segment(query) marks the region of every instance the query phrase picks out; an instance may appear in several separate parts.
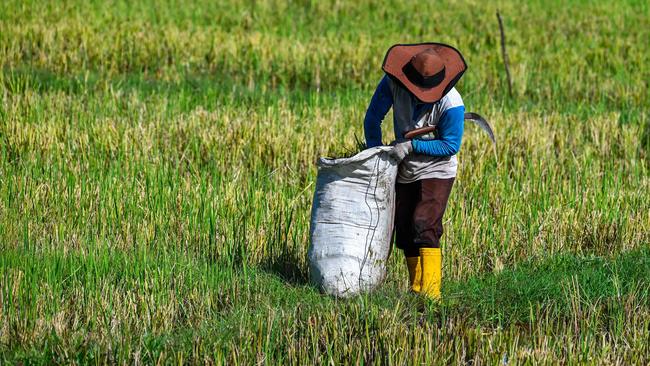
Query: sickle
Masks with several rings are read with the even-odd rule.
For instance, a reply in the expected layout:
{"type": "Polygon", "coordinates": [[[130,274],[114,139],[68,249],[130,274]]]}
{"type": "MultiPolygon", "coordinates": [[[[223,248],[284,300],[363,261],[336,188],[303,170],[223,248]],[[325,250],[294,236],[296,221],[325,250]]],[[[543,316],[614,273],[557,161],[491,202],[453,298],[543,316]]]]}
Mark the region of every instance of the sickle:
{"type": "MultiPolygon", "coordinates": [[[[490,139],[495,145],[497,144],[495,136],[493,130],[487,121],[483,117],[476,113],[470,112],[464,114],[464,119],[472,122],[479,126],[481,129],[487,133],[490,139]]],[[[412,139],[418,136],[426,134],[435,131],[436,126],[426,126],[428,127],[423,127],[412,130],[404,134],[404,138],[408,139],[412,139]]]]}

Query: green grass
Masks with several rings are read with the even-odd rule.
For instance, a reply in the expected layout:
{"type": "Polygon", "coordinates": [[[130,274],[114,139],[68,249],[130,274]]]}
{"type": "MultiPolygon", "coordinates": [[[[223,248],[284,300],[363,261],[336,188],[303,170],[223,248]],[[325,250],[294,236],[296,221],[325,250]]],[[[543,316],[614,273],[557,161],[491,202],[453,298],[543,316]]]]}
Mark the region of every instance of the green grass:
{"type": "MultiPolygon", "coordinates": [[[[400,2],[251,2],[156,2],[6,1],[0,4],[0,363],[212,363],[247,364],[362,363],[366,364],[527,363],[647,364],[650,360],[650,205],[648,85],[650,78],[650,10],[646,2],[501,2],[500,9],[505,22],[514,88],[509,99],[500,56],[495,6],[471,1],[411,5],[400,2]],[[366,106],[381,75],[380,64],[386,49],[393,43],[431,40],[453,43],[462,51],[470,67],[458,86],[468,109],[488,117],[499,139],[498,161],[487,138],[477,128],[467,127],[460,156],[460,170],[445,218],[443,303],[434,305],[408,293],[402,253],[392,253],[387,282],[375,293],[344,301],[321,296],[308,282],[306,256],[316,157],[355,150],[366,106]]],[[[386,143],[392,134],[390,117],[384,124],[386,143]]]]}

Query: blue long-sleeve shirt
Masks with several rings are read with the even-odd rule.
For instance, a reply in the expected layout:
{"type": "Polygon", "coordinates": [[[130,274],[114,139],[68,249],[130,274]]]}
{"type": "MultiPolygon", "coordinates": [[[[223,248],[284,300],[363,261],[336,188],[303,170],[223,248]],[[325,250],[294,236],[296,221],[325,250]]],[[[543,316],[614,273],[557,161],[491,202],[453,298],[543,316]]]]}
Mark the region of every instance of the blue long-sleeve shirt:
{"type": "MultiPolygon", "coordinates": [[[[412,139],[414,152],[438,157],[455,155],[460,149],[464,127],[464,115],[465,109],[459,97],[451,101],[443,99],[435,103],[422,103],[412,96],[411,101],[413,108],[412,120],[416,120],[427,109],[432,110],[439,115],[437,126],[437,137],[433,140],[424,140],[412,139]]],[[[372,98],[364,119],[364,132],[367,146],[372,147],[382,145],[381,123],[394,103],[388,77],[384,76],[380,82],[372,98]]],[[[396,136],[396,138],[403,138],[403,136],[396,136]]]]}

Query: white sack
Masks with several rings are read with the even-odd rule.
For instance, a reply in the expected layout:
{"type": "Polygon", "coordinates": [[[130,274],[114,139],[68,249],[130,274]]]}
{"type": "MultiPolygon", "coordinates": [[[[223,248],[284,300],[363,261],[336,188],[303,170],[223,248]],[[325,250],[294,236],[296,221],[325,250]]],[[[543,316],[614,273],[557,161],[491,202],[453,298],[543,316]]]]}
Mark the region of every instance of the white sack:
{"type": "Polygon", "coordinates": [[[325,293],[340,297],[352,296],[362,291],[370,290],[382,282],[386,274],[386,261],[390,255],[395,205],[395,186],[398,164],[388,156],[389,146],[381,146],[365,150],[350,158],[333,159],[323,158],[318,159],[318,173],[311,215],[309,257],[311,278],[325,293]]]}

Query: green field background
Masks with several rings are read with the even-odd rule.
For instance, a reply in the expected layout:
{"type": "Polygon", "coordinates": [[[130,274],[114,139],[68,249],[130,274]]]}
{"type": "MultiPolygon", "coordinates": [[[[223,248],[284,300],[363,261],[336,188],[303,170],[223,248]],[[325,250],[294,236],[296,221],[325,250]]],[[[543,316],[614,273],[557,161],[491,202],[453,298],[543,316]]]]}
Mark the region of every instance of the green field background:
{"type": "MultiPolygon", "coordinates": [[[[0,364],[103,363],[313,364],[395,364],[650,363],[650,101],[650,6],[645,1],[499,1],[402,2],[398,1],[17,1],[0,2],[0,364]],[[318,157],[348,154],[363,135],[363,117],[375,87],[382,76],[381,61],[391,44],[423,41],[446,42],[460,49],[470,67],[457,86],[468,110],[482,114],[493,124],[499,142],[496,153],[482,131],[468,124],[459,156],[459,173],[445,218],[443,302],[434,304],[408,293],[402,254],[394,251],[385,284],[375,292],[344,301],[322,296],[308,281],[309,218],[318,157]],[[500,50],[497,8],[503,17],[513,86],[510,97],[500,50]]],[[[383,122],[385,144],[392,140],[392,118],[383,122]]]]}

